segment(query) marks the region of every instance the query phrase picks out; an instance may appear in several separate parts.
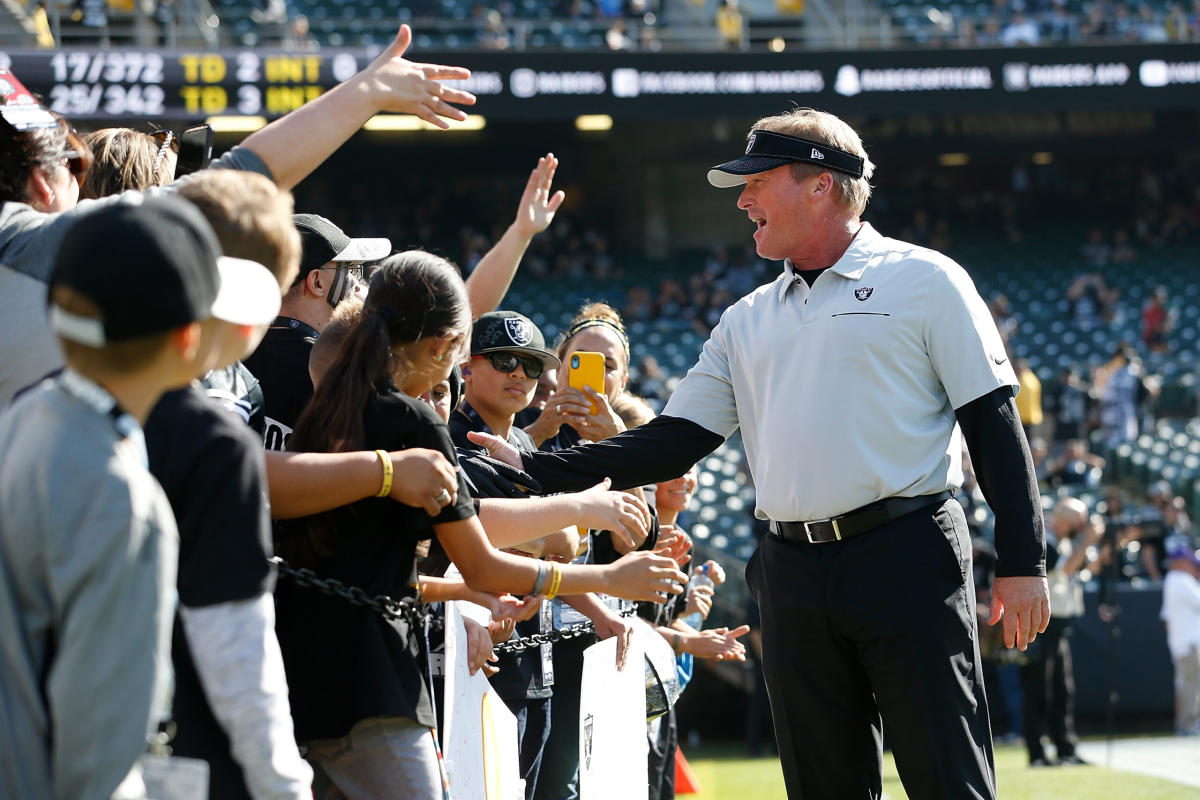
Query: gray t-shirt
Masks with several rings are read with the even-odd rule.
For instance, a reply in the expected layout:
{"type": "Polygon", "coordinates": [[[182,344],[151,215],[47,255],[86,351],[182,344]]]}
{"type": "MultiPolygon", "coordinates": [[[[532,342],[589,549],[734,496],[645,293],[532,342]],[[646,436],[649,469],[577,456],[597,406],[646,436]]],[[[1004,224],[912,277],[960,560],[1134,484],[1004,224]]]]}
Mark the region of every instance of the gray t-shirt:
{"type": "Polygon", "coordinates": [[[0,413],[0,645],[0,797],[107,800],[146,748],[147,736],[166,707],[170,676],[169,656],[178,547],[174,516],[160,487],[147,470],[140,428],[127,416],[122,426],[103,407],[107,392],[69,372],[30,391],[0,413]],[[86,391],[68,392],[63,382],[73,377],[86,391]]]}
{"type": "MultiPolygon", "coordinates": [[[[46,316],[48,280],[63,236],[80,216],[114,203],[139,203],[145,194],[174,191],[191,177],[187,176],[174,183],[145,193],[132,191],[96,200],[83,200],[71,211],[53,214],[41,212],[24,203],[10,202],[0,205],[0,296],[3,300],[4,312],[0,317],[0,407],[8,403],[17,392],[64,365],[57,339],[51,331],[46,316]]],[[[235,148],[213,162],[212,167],[252,171],[271,177],[269,169],[257,154],[244,148],[235,148]]]]}

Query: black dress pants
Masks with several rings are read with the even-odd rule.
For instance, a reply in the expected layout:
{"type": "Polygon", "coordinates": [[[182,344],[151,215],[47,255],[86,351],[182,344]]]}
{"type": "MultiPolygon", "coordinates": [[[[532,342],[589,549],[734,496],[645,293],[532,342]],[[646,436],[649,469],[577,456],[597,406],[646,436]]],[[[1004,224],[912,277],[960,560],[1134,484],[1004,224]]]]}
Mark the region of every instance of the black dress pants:
{"type": "Polygon", "coordinates": [[[995,799],[994,760],[978,643],[969,533],[961,506],[953,499],[912,513],[854,538],[823,544],[798,543],[767,535],[746,567],[747,580],[758,601],[762,620],[763,665],[788,795],[791,800],[874,800],[882,794],[882,746],[884,729],[910,800],[995,799]]]}
{"type": "Polygon", "coordinates": [[[1077,739],[1074,728],[1074,688],[1072,660],[1068,641],[1071,619],[1052,618],[1044,632],[1028,647],[1029,662],[1020,667],[1022,692],[1024,736],[1030,760],[1046,759],[1043,737],[1047,731],[1055,745],[1057,758],[1066,758],[1076,754],[1077,739]]]}

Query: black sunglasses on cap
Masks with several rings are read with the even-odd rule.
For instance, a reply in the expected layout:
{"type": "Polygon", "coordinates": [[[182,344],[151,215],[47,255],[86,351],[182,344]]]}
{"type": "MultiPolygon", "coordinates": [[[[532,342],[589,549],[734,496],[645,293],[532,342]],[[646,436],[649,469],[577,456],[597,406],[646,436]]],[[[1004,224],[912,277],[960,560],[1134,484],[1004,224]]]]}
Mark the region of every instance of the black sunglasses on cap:
{"type": "Polygon", "coordinates": [[[473,358],[486,358],[496,370],[506,374],[515,371],[518,364],[522,366],[527,377],[531,379],[538,379],[544,370],[543,362],[537,358],[504,351],[499,351],[473,356],[473,358]]]}

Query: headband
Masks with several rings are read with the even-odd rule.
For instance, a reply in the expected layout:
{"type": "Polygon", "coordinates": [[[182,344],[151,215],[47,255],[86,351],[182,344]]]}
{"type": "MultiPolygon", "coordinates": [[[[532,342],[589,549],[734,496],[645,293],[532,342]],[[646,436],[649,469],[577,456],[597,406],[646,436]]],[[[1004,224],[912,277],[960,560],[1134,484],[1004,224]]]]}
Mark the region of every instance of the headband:
{"type": "Polygon", "coordinates": [[[617,334],[622,344],[628,363],[630,356],[630,346],[628,336],[622,327],[609,320],[601,318],[587,318],[576,323],[569,328],[564,338],[564,342],[569,341],[582,330],[591,327],[601,326],[609,328],[617,334]]]}

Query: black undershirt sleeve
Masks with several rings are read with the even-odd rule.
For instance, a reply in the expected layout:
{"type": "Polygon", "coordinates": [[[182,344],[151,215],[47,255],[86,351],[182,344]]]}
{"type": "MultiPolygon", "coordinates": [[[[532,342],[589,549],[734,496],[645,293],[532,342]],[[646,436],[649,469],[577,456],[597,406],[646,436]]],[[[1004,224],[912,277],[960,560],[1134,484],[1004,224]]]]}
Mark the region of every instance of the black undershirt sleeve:
{"type": "Polygon", "coordinates": [[[592,487],[606,476],[612,479],[612,489],[622,490],[679,478],[694,464],[720,446],[724,440],[722,436],[686,419],[660,415],[649,423],[604,440],[554,452],[540,451],[522,454],[525,471],[539,482],[546,492],[578,491],[592,487]]]}
{"type": "Polygon", "coordinates": [[[1030,450],[1022,427],[1011,387],[1002,387],[966,404],[955,412],[970,454],[976,477],[985,498],[995,515],[996,577],[1046,576],[1046,553],[1040,497],[1030,450]]]}

